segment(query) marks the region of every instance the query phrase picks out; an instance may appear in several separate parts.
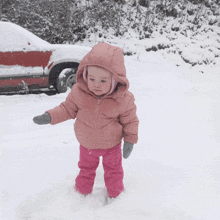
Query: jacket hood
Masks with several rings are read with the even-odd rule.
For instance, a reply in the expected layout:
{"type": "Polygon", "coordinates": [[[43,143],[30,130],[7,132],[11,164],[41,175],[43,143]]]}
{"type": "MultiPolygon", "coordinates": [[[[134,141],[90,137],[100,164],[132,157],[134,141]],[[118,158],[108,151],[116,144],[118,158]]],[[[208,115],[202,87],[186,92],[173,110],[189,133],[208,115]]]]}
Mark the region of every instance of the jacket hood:
{"type": "Polygon", "coordinates": [[[118,91],[120,91],[120,93],[124,93],[129,88],[129,84],[128,80],[126,76],[126,69],[124,63],[124,58],[123,51],[118,47],[105,43],[100,43],[96,45],[95,45],[92,49],[81,61],[79,65],[78,70],[76,74],[76,78],[77,82],[78,83],[86,85],[85,81],[83,79],[83,73],[84,67],[90,66],[98,66],[106,69],[111,72],[118,83],[118,91]]]}

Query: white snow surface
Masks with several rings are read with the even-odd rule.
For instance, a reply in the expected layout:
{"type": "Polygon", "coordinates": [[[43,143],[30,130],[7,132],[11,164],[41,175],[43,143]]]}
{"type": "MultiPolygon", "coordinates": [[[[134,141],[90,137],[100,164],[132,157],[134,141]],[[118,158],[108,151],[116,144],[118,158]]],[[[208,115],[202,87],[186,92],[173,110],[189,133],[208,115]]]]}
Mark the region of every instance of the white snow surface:
{"type": "Polygon", "coordinates": [[[15,24],[13,24],[9,22],[2,22],[0,21],[0,47],[0,51],[2,52],[6,51],[10,48],[11,51],[20,51],[22,47],[31,50],[36,50],[36,48],[45,47],[49,46],[51,45],[47,42],[38,37],[32,33],[26,30],[15,24]]]}
{"type": "Polygon", "coordinates": [[[93,220],[101,219],[110,220],[135,220],[220,220],[220,214],[220,104],[220,74],[218,65],[198,66],[193,67],[183,63],[177,68],[176,60],[157,52],[146,52],[140,50],[136,55],[125,57],[127,76],[130,82],[130,90],[136,98],[137,112],[140,121],[139,132],[139,140],[129,158],[123,161],[125,175],[124,179],[125,191],[117,198],[110,201],[108,205],[105,205],[105,198],[106,191],[103,176],[103,169],[100,162],[92,195],[85,197],[80,195],[74,191],[74,180],[78,173],[79,144],[74,136],[73,125],[74,121],[70,120],[54,126],[48,125],[39,126],[33,123],[32,118],[43,113],[64,101],[68,93],[51,96],[43,94],[35,95],[31,94],[25,95],[0,96],[0,147],[1,151],[0,162],[0,220],[93,220]]]}

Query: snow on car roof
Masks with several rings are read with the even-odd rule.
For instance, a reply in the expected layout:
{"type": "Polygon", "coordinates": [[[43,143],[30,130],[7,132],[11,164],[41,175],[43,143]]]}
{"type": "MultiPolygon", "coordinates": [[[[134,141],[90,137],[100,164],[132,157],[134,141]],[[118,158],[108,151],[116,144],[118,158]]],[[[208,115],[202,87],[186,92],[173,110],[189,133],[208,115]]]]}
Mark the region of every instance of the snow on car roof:
{"type": "Polygon", "coordinates": [[[11,50],[9,51],[14,51],[18,50],[22,48],[33,49],[39,48],[43,46],[47,46],[51,44],[43,40],[27,30],[13,23],[8,22],[0,21],[0,51],[6,51],[11,50]]]}

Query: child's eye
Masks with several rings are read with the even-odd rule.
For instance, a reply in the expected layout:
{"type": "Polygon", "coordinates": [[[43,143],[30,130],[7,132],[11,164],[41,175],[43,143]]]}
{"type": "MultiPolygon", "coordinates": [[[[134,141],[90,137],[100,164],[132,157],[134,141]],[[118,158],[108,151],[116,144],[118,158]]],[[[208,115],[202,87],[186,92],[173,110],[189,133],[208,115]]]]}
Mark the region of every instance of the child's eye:
{"type": "Polygon", "coordinates": [[[105,80],[101,80],[102,84],[103,83],[107,82],[105,80]]]}
{"type": "Polygon", "coordinates": [[[94,81],[94,79],[93,78],[89,78],[90,81],[94,81]]]}

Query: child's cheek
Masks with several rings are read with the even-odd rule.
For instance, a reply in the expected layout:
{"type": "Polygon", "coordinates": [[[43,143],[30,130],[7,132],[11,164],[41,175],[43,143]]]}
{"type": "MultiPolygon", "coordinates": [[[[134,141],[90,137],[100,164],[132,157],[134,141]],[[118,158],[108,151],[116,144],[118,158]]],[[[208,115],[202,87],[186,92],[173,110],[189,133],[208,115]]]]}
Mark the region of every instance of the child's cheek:
{"type": "Polygon", "coordinates": [[[90,82],[89,81],[87,85],[90,91],[92,90],[92,86],[90,82]]]}

